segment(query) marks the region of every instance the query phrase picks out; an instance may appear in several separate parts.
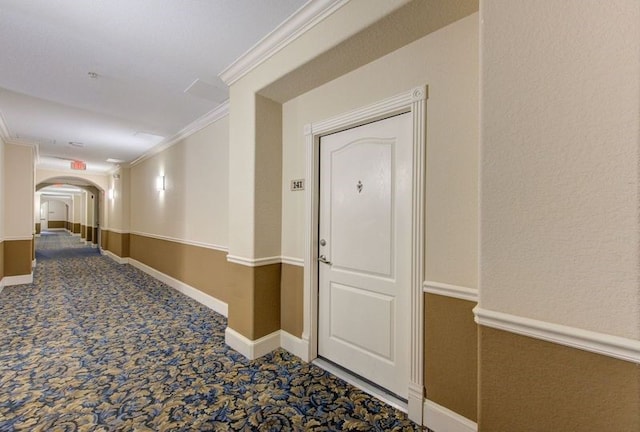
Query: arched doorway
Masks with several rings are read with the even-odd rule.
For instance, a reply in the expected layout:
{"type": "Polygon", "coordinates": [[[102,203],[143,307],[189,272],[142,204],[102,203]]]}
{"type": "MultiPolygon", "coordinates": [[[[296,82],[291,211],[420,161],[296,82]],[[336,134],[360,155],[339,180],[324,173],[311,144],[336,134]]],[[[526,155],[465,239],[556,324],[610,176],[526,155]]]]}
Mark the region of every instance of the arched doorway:
{"type": "Polygon", "coordinates": [[[81,177],[69,176],[58,176],[40,180],[36,185],[34,209],[34,221],[36,235],[40,235],[43,230],[65,230],[82,238],[87,244],[97,248],[101,246],[101,239],[100,230],[101,222],[104,218],[104,188],[92,181],[81,177]]]}

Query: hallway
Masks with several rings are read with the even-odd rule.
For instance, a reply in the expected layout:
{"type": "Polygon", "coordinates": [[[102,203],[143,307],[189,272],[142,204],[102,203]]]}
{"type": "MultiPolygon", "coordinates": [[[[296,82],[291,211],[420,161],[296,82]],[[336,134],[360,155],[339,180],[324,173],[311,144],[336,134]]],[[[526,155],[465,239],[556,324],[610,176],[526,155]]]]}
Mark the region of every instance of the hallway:
{"type": "Polygon", "coordinates": [[[65,232],[48,232],[37,239],[37,264],[33,284],[5,288],[0,295],[0,374],[0,431],[111,430],[377,430],[413,430],[415,426],[401,413],[281,349],[251,362],[224,344],[225,318],[128,265],[119,265],[65,232]]]}

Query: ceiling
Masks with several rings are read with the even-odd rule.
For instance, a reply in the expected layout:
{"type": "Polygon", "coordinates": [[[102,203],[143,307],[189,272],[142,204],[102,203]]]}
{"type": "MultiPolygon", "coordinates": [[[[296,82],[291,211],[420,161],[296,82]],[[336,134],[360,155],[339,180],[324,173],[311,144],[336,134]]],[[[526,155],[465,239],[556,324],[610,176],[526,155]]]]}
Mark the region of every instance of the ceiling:
{"type": "Polygon", "coordinates": [[[89,172],[107,172],[118,164],[132,161],[165,139],[169,139],[195,120],[216,108],[228,98],[228,89],[218,77],[220,72],[302,6],[305,0],[0,0],[0,115],[10,139],[39,144],[39,167],[69,170],[71,160],[85,161],[89,172]]]}

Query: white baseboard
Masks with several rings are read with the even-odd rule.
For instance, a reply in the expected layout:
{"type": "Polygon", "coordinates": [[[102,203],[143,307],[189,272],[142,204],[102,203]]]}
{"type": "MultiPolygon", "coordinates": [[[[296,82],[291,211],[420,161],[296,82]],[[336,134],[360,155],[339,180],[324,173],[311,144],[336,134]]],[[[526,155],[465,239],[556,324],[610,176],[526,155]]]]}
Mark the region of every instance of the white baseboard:
{"type": "Polygon", "coordinates": [[[10,286],[26,284],[30,284],[33,283],[33,273],[27,275],[5,276],[2,281],[5,287],[10,286]]]}
{"type": "Polygon", "coordinates": [[[309,360],[309,345],[308,341],[294,336],[287,332],[281,329],[280,334],[280,346],[284,349],[302,359],[303,361],[308,362],[309,360]]]}
{"type": "Polygon", "coordinates": [[[100,250],[101,254],[106,256],[117,262],[119,264],[128,264],[129,262],[129,258],[124,258],[117,255],[108,250],[106,250],[101,248],[100,250]]]}
{"type": "Polygon", "coordinates": [[[94,248],[98,248],[98,244],[94,243],[91,243],[91,247],[94,248]]]}
{"type": "Polygon", "coordinates": [[[253,360],[263,356],[280,347],[280,330],[278,330],[254,341],[247,338],[229,327],[227,327],[225,331],[225,340],[226,344],[246,357],[251,360],[253,360]]]}
{"type": "Polygon", "coordinates": [[[477,424],[474,422],[428,399],[424,403],[424,412],[423,417],[424,425],[435,432],[477,432],[477,424]]]}
{"type": "Polygon", "coordinates": [[[72,236],[79,236],[77,237],[81,236],[81,233],[72,233],[72,236]]]}
{"type": "Polygon", "coordinates": [[[35,259],[33,259],[32,264],[32,269],[36,267],[37,264],[37,260],[35,259]]]}
{"type": "Polygon", "coordinates": [[[127,258],[128,263],[182,293],[226,317],[228,316],[228,304],[197,289],[181,281],[163,273],[155,269],[132,258],[127,258]]]}

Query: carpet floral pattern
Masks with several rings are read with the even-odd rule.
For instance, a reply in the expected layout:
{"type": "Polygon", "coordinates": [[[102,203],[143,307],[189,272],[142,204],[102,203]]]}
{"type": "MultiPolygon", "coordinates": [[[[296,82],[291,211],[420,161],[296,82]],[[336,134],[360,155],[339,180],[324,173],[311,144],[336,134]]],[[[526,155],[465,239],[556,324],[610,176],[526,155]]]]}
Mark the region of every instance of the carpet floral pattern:
{"type": "Polygon", "coordinates": [[[225,318],[128,265],[120,265],[82,245],[76,237],[59,234],[38,239],[38,261],[33,284],[4,288],[0,296],[0,431],[193,431],[330,431],[339,430],[380,431],[421,430],[403,414],[320,369],[281,349],[251,362],[224,344],[225,318]],[[69,247],[78,248],[82,253],[68,254],[69,247]]]}

